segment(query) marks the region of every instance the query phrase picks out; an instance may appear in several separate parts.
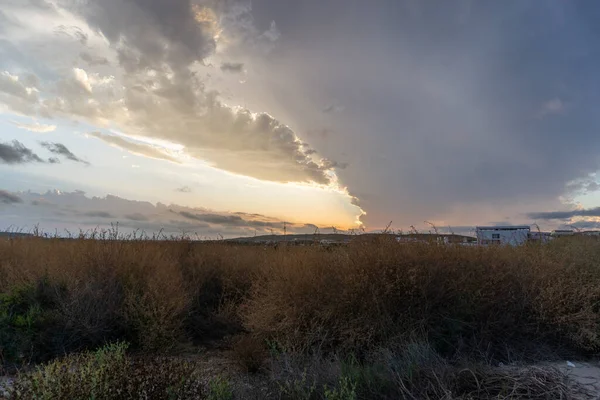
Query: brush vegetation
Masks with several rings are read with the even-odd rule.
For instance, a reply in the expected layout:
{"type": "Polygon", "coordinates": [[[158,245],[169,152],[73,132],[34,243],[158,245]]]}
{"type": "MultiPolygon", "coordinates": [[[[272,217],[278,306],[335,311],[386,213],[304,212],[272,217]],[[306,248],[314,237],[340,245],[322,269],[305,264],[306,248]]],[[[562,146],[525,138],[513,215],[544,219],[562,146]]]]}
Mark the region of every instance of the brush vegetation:
{"type": "Polygon", "coordinates": [[[200,372],[190,364],[172,364],[180,379],[172,380],[172,376],[157,380],[153,365],[170,365],[162,357],[192,347],[226,345],[229,356],[243,374],[261,375],[267,386],[256,398],[324,399],[416,398],[447,399],[521,398],[573,398],[579,390],[556,370],[519,367],[497,368],[498,362],[515,365],[566,356],[583,358],[594,356],[600,349],[600,243],[593,238],[564,238],[545,245],[474,247],[420,243],[400,244],[384,236],[329,248],[318,246],[240,246],[221,242],[201,243],[185,240],[167,241],[84,238],[70,240],[39,238],[0,240],[0,364],[7,374],[19,370],[12,398],[41,398],[49,390],[79,390],[68,398],[112,398],[112,387],[130,388],[130,393],[145,390],[145,378],[156,382],[157,398],[251,398],[238,393],[226,378],[204,376],[202,388],[192,385],[200,372]],[[109,354],[96,374],[89,371],[99,354],[109,354]],[[147,377],[123,387],[122,376],[147,377]],[[136,361],[141,356],[147,367],[136,361]],[[122,342],[129,345],[127,356],[122,342]]]}

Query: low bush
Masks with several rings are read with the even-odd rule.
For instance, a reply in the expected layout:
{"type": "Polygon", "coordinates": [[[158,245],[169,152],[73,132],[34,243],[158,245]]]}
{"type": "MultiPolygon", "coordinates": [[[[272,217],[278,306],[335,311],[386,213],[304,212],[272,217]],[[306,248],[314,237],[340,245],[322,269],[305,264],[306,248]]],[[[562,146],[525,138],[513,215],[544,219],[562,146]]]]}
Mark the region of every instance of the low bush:
{"type": "Polygon", "coordinates": [[[251,295],[241,310],[247,328],[257,335],[276,340],[289,350],[304,352],[317,348],[326,351],[355,353],[359,358],[377,348],[401,345],[417,338],[428,342],[445,357],[477,357],[493,360],[505,361],[512,357],[536,359],[540,348],[591,355],[600,348],[600,269],[592,262],[593,257],[600,257],[600,246],[595,242],[585,242],[569,246],[565,242],[541,246],[474,248],[470,247],[388,243],[374,244],[356,244],[326,252],[312,249],[290,250],[284,257],[280,254],[260,269],[260,276],[255,279],[251,295]]]}
{"type": "Polygon", "coordinates": [[[233,400],[233,390],[229,381],[222,377],[218,376],[213,379],[209,382],[207,400],[233,400]]]}
{"type": "MultiPolygon", "coordinates": [[[[189,343],[210,343],[237,334],[249,335],[256,342],[238,346],[233,351],[248,371],[260,368],[264,342],[266,351],[276,353],[337,355],[343,359],[352,354],[361,365],[377,350],[404,348],[414,342],[425,343],[443,358],[454,363],[458,360],[495,361],[534,360],[565,352],[579,356],[595,355],[600,348],[600,246],[595,239],[557,240],[547,245],[512,247],[469,247],[418,243],[400,244],[389,240],[359,241],[326,249],[316,246],[289,246],[269,247],[171,241],[88,239],[65,240],[34,238],[0,242],[0,343],[3,364],[45,360],[49,357],[92,349],[117,340],[128,341],[134,349],[149,352],[167,352],[189,343]]],[[[363,386],[361,377],[355,388],[360,395],[363,386]]],[[[338,381],[327,381],[331,388],[338,381]]]]}
{"type": "Polygon", "coordinates": [[[77,400],[102,399],[198,399],[204,396],[203,388],[194,364],[179,360],[154,358],[148,359],[130,359],[125,353],[127,346],[122,343],[115,343],[104,347],[94,352],[83,353],[56,360],[33,371],[18,375],[9,393],[8,399],[34,399],[38,400],[69,399],[77,400]]]}
{"type": "Polygon", "coordinates": [[[409,348],[393,352],[387,350],[369,362],[345,361],[338,359],[280,357],[277,361],[278,370],[272,378],[278,383],[280,397],[289,400],[383,400],[401,399],[484,400],[490,399],[507,400],[557,399],[574,400],[594,399],[594,393],[587,388],[569,379],[567,375],[552,367],[494,367],[480,363],[450,363],[422,344],[415,344],[409,348]]]}
{"type": "Polygon", "coordinates": [[[58,341],[61,334],[61,327],[58,320],[57,305],[58,298],[64,293],[63,287],[51,284],[44,276],[36,281],[11,287],[6,293],[0,293],[0,366],[8,367],[33,362],[40,362],[57,355],[59,351],[58,341]]]}

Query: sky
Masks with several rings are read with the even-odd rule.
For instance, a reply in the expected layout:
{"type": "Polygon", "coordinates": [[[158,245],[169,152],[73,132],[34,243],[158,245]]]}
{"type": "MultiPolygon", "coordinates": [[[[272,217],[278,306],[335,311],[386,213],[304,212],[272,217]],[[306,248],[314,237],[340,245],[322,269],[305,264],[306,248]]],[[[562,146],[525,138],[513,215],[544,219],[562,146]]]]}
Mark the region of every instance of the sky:
{"type": "Polygon", "coordinates": [[[598,47],[600,7],[595,2],[535,1],[303,0],[2,0],[0,11],[0,228],[60,230],[91,229],[117,223],[126,230],[193,232],[203,237],[230,237],[271,233],[382,229],[388,225],[397,230],[438,228],[470,233],[475,225],[537,224],[544,230],[573,226],[582,229],[600,229],[600,136],[598,132],[600,92],[598,47]]]}

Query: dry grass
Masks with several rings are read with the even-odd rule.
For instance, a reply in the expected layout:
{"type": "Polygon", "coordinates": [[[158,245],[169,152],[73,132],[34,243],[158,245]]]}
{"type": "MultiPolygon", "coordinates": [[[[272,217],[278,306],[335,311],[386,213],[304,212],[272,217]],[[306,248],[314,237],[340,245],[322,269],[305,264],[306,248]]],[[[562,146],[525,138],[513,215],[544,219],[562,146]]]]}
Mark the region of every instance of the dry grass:
{"type": "MultiPolygon", "coordinates": [[[[111,341],[126,340],[135,351],[166,352],[191,343],[208,344],[239,333],[251,334],[252,339],[238,339],[234,353],[248,370],[259,370],[264,364],[264,350],[288,354],[352,355],[362,365],[379,350],[402,348],[415,341],[424,342],[437,354],[454,365],[465,360],[485,362],[544,359],[565,352],[580,356],[595,355],[600,348],[600,243],[590,238],[558,240],[550,244],[514,248],[445,246],[430,244],[400,244],[382,239],[326,249],[317,246],[265,248],[261,246],[237,246],[220,243],[203,244],[181,241],[64,240],[34,238],[0,241],[0,362],[4,367],[48,360],[57,356],[99,347],[111,341]],[[269,343],[263,350],[257,343],[269,343]]],[[[463,380],[463,373],[451,378],[456,382],[463,380]]],[[[476,378],[488,388],[493,382],[476,378]]]]}

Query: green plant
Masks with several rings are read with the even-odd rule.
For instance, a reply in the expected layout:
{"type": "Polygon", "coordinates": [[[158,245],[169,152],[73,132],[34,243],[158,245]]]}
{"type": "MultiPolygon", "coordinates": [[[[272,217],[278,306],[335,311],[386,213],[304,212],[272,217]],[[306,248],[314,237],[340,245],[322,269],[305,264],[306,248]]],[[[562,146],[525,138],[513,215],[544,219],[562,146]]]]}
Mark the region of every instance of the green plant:
{"type": "Polygon", "coordinates": [[[285,350],[281,344],[277,341],[272,339],[265,339],[265,343],[268,349],[270,356],[275,357],[279,356],[285,352],[285,350]]]}
{"type": "Polygon", "coordinates": [[[341,376],[353,383],[357,396],[364,398],[383,398],[390,393],[393,393],[393,384],[386,366],[382,360],[375,360],[371,362],[360,362],[354,355],[350,355],[347,359],[341,362],[341,376]]]}
{"type": "Polygon", "coordinates": [[[285,380],[283,384],[279,383],[279,388],[282,398],[289,400],[314,400],[317,394],[316,388],[318,383],[313,379],[309,380],[307,372],[305,370],[299,379],[297,378],[285,380]]]}
{"type": "Polygon", "coordinates": [[[35,282],[13,287],[6,293],[0,293],[0,367],[44,360],[56,354],[56,350],[52,345],[53,335],[58,331],[56,310],[57,306],[56,298],[62,294],[63,288],[57,285],[52,285],[47,277],[42,277],[35,282]]]}
{"type": "Polygon", "coordinates": [[[219,376],[213,379],[209,383],[209,388],[207,400],[233,400],[233,390],[229,381],[224,378],[219,376]]]}
{"type": "Polygon", "coordinates": [[[356,400],[357,398],[356,383],[346,376],[342,376],[339,381],[336,387],[330,389],[326,384],[324,387],[324,396],[326,400],[356,400]]]}

